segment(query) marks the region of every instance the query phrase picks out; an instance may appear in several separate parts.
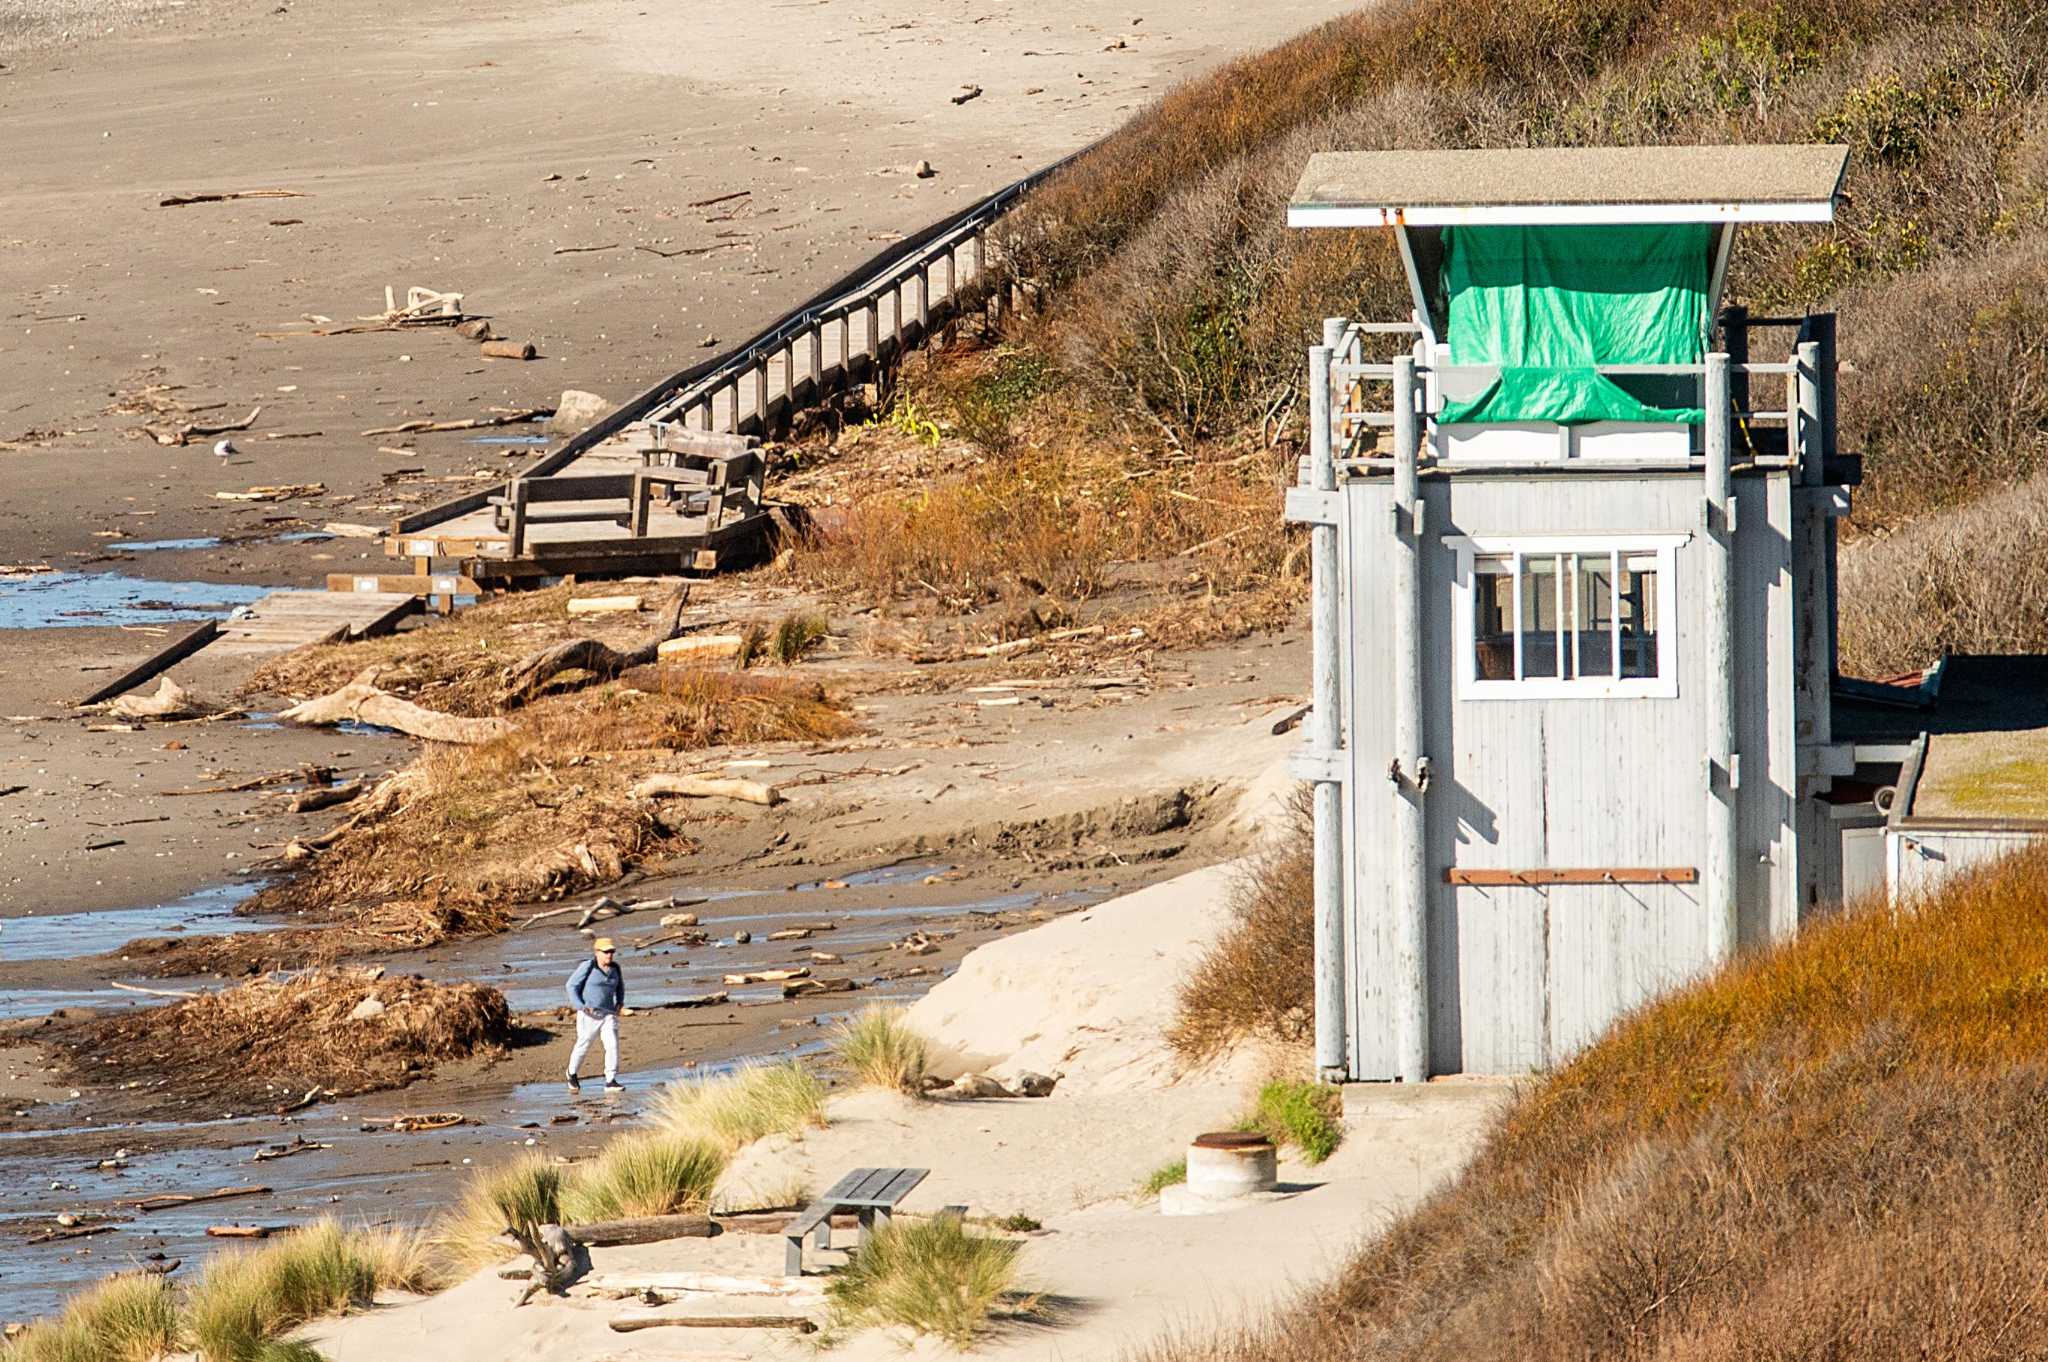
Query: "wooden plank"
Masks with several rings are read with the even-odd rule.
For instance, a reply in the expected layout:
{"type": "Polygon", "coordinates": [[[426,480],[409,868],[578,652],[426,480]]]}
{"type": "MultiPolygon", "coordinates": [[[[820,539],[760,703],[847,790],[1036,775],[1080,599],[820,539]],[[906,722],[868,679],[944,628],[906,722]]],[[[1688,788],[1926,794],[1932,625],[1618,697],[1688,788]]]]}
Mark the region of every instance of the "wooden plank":
{"type": "Polygon", "coordinates": [[[1445,872],[1446,884],[1487,887],[1557,885],[1654,884],[1687,884],[1699,882],[1699,871],[1693,867],[1608,867],[1604,868],[1463,869],[1449,867],[1445,872]]]}
{"type": "Polygon", "coordinates": [[[472,578],[461,574],[406,575],[329,573],[326,579],[327,591],[351,594],[365,593],[405,595],[414,597],[447,594],[479,594],[480,588],[472,578]]]}
{"type": "Polygon", "coordinates": [[[111,699],[156,676],[213,641],[218,634],[219,620],[206,620],[169,642],[142,662],[76,702],[81,707],[111,699]]]}

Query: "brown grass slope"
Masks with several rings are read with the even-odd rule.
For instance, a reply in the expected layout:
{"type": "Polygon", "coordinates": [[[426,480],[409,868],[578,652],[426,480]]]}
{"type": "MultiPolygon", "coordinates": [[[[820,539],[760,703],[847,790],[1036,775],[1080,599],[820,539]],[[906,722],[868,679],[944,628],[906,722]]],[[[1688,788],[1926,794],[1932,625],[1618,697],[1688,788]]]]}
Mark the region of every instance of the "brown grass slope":
{"type": "MultiPolygon", "coordinates": [[[[1010,269],[1049,288],[1052,306],[1014,334],[1060,364],[1095,400],[1099,420],[1179,445],[1300,434],[1302,352],[1326,314],[1397,319],[1410,307],[1391,242],[1384,233],[1288,230],[1283,207],[1310,153],[1341,148],[1835,141],[1852,148],[1850,180],[1836,225],[1746,228],[1728,298],[1762,310],[1833,309],[1841,313],[1844,447],[1867,455],[1852,533],[1887,529],[1969,503],[2041,468],[2048,440],[2048,85],[2048,10],[2030,0],[1737,0],[1514,0],[1477,8],[1447,0],[1411,0],[1362,9],[1174,90],[1038,192],[1007,226],[1010,269]]],[[[1938,622],[1909,617],[1888,652],[1844,654],[1849,667],[1876,670],[1903,651],[1923,662],[1945,649],[2004,646],[1959,614],[1938,622]]],[[[2048,646],[2048,627],[2028,625],[2024,646],[2048,646]]]]}
{"type": "Polygon", "coordinates": [[[1994,866],[1899,915],[1874,906],[1847,913],[1638,1012],[1569,1065],[1520,1094],[1465,1177],[1360,1251],[1335,1280],[1268,1321],[1234,1336],[1160,1346],[1152,1362],[1319,1362],[1352,1359],[1542,1362],[1546,1359],[1982,1359],[2048,1356],[2048,1269],[2037,1251],[2048,1186],[2048,848],[1994,866]]]}

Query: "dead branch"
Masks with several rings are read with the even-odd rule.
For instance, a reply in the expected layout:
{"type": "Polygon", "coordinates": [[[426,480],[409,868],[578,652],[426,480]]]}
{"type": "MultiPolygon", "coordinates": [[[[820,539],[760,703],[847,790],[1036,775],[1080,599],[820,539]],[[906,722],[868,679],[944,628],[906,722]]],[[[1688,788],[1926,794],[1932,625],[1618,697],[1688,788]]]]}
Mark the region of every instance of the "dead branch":
{"type": "Polygon", "coordinates": [[[117,990],[144,995],[184,1000],[196,999],[205,996],[199,992],[150,988],[117,981],[109,981],[109,986],[117,990]]]}
{"type": "Polygon", "coordinates": [[[538,690],[562,672],[587,671],[591,681],[609,680],[633,668],[650,665],[658,659],[660,645],[682,632],[681,618],[689,596],[687,590],[679,597],[663,629],[646,643],[624,654],[591,637],[572,640],[537,651],[505,670],[500,704],[506,706],[521,704],[534,697],[538,690]]]}
{"type": "Polygon", "coordinates": [[[290,811],[296,813],[312,812],[350,802],[362,795],[369,787],[364,781],[351,784],[303,791],[292,797],[289,806],[290,811]]]}
{"type": "Polygon", "coordinates": [[[199,1194],[164,1194],[147,1198],[127,1200],[126,1204],[143,1213],[207,1202],[253,1195],[267,1194],[272,1190],[265,1185],[225,1188],[199,1194]]]}
{"type": "Polygon", "coordinates": [[[546,418],[554,414],[553,408],[528,408],[492,415],[445,421],[422,419],[405,422],[395,426],[374,428],[360,432],[365,437],[401,434],[441,432],[483,428],[522,423],[546,418]]]}
{"type": "Polygon", "coordinates": [[[197,204],[216,203],[244,199],[271,199],[309,197],[305,192],[271,187],[238,191],[206,192],[183,195],[172,195],[159,200],[159,207],[187,206],[197,204]]]}
{"type": "Polygon", "coordinates": [[[818,1326],[810,1319],[799,1316],[751,1315],[684,1316],[629,1315],[616,1317],[607,1323],[613,1332],[629,1332],[662,1327],[703,1328],[746,1328],[785,1329],[804,1334],[816,1333],[818,1326]]]}

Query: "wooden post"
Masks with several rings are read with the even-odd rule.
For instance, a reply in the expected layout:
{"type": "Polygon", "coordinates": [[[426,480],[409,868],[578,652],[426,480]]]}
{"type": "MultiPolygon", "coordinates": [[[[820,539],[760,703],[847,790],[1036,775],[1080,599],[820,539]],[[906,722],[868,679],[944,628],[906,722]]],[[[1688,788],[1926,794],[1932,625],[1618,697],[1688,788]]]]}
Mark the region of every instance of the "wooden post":
{"type": "MultiPolygon", "coordinates": [[[[768,402],[768,357],[762,354],[754,361],[753,372],[754,417],[761,434],[765,437],[767,433],[766,418],[768,402]]],[[[732,429],[737,432],[742,428],[737,418],[732,429]]]]}
{"type": "Polygon", "coordinates": [[[870,373],[878,375],[882,353],[880,331],[880,304],[879,297],[870,297],[866,305],[865,314],[867,333],[867,349],[872,361],[870,373]]]}
{"type": "Polygon", "coordinates": [[[840,387],[846,387],[850,381],[851,335],[851,311],[841,313],[839,317],[839,336],[838,359],[840,374],[840,387]]]}
{"type": "Polygon", "coordinates": [[[525,478],[516,478],[511,481],[509,492],[509,557],[517,559],[523,556],[526,524],[528,485],[525,478]]]}
{"type": "Polygon", "coordinates": [[[1730,398],[1736,409],[1745,412],[1750,410],[1750,396],[1749,375],[1740,368],[1750,362],[1749,330],[1749,309],[1742,305],[1730,305],[1723,308],[1721,314],[1722,345],[1730,360],[1730,398]]]}
{"type": "Polygon", "coordinates": [[[1427,872],[1424,707],[1422,654],[1423,593],[1423,519],[1418,466],[1420,438],[1416,365],[1412,353],[1394,358],[1392,387],[1394,463],[1392,532],[1397,542],[1389,588],[1393,606],[1393,713],[1394,759],[1401,774],[1394,793],[1398,876],[1390,935],[1391,976],[1386,985],[1394,998],[1394,1055],[1400,1080],[1420,1084],[1429,1078],[1428,923],[1431,886],[1427,872]]]}
{"type": "Polygon", "coordinates": [[[696,408],[698,415],[697,429],[708,433],[712,430],[714,422],[713,411],[713,395],[707,394],[696,408]]]}
{"type": "Polygon", "coordinates": [[[629,535],[636,538],[643,537],[647,534],[651,488],[644,470],[634,474],[630,496],[629,535]]]}
{"type": "Polygon", "coordinates": [[[1737,945],[1740,868],[1737,855],[1739,760],[1736,752],[1735,679],[1738,643],[1735,604],[1737,514],[1730,469],[1730,356],[1717,352],[1706,358],[1704,405],[1705,478],[1702,547],[1705,566],[1702,583],[1703,645],[1709,652],[1703,675],[1713,678],[1703,691],[1703,725],[1706,742],[1705,884],[1702,896],[1706,915],[1706,949],[1710,961],[1731,959],[1737,945]]]}
{"type": "Polygon", "coordinates": [[[916,317],[920,340],[927,336],[929,328],[930,298],[930,265],[928,261],[918,265],[915,274],[917,289],[917,304],[916,317]]]}
{"type": "MultiPolygon", "coordinates": [[[[1334,778],[1318,779],[1313,788],[1314,1009],[1316,1066],[1321,1077],[1338,1081],[1352,1076],[1343,888],[1345,868],[1341,786],[1334,778]]],[[[1330,762],[1341,748],[1340,619],[1336,524],[1315,524],[1311,529],[1312,645],[1312,704],[1307,735],[1311,749],[1330,762]]],[[[1325,345],[1310,348],[1308,381],[1311,452],[1308,484],[1321,493],[1335,492],[1335,479],[1330,403],[1331,330],[1342,327],[1341,318],[1324,321],[1325,345]]]]}

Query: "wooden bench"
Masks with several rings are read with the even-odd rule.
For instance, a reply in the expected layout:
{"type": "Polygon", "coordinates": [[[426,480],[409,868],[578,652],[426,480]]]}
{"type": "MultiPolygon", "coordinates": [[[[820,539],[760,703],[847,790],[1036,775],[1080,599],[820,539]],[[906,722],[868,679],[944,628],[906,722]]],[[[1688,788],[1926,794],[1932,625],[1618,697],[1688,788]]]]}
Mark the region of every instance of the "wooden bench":
{"type": "Polygon", "coordinates": [[[859,1243],[866,1244],[878,1217],[886,1226],[897,1204],[924,1180],[930,1170],[919,1168],[855,1168],[812,1202],[783,1231],[787,1240],[785,1276],[801,1276],[805,1235],[812,1235],[814,1248],[830,1249],[831,1216],[842,1209],[855,1211],[859,1223],[859,1243]]]}

